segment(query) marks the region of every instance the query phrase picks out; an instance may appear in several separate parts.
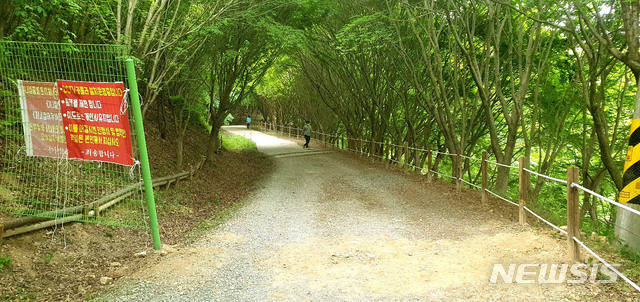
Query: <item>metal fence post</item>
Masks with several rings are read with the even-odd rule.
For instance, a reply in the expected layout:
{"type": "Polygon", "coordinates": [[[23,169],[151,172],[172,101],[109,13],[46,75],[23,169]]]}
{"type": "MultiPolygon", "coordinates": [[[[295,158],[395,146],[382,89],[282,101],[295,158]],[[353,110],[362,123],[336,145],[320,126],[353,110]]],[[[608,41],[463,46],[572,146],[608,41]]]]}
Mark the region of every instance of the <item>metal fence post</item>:
{"type": "Polygon", "coordinates": [[[161,244],[155,204],[154,195],[149,162],[146,144],[144,129],[138,90],[137,81],[134,64],[132,59],[127,59],[126,64],[127,74],[130,92],[132,107],[134,118],[140,156],[141,168],[144,181],[145,192],[152,235],[154,248],[156,250],[161,248],[161,244]]]}

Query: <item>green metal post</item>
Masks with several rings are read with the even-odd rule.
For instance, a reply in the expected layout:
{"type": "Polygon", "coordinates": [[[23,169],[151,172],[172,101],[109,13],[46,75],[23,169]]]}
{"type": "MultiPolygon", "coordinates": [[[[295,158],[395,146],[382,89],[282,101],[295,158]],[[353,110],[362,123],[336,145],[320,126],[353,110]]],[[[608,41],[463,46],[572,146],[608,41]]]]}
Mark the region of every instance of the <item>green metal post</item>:
{"type": "Polygon", "coordinates": [[[153,240],[154,249],[160,249],[161,245],[154,196],[148,156],[144,131],[141,109],[134,64],[132,59],[126,59],[126,66],[130,92],[130,99],[131,99],[138,142],[143,179],[144,179],[145,193],[148,209],[151,229],[153,240]]]}

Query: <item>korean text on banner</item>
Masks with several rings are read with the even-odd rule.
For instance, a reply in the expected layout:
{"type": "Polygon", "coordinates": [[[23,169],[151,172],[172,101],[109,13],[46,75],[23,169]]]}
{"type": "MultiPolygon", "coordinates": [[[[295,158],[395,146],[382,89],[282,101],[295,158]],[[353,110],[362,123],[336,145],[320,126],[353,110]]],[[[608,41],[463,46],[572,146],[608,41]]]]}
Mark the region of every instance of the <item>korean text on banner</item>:
{"type": "Polygon", "coordinates": [[[22,121],[26,150],[28,156],[41,156],[57,158],[66,158],[67,154],[67,148],[60,106],[58,99],[58,93],[55,87],[55,83],[45,82],[34,82],[17,80],[22,116],[22,121]]]}
{"type": "Polygon", "coordinates": [[[123,82],[115,83],[82,82],[57,80],[62,116],[69,153],[69,158],[115,163],[130,166],[134,164],[129,121],[125,97],[124,86],[123,82]]]}

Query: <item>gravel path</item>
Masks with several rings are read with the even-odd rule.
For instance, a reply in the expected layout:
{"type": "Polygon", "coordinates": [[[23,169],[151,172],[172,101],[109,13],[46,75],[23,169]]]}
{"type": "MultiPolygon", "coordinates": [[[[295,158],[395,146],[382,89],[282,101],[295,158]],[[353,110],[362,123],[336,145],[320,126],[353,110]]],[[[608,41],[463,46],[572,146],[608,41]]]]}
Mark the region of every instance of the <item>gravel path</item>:
{"type": "Polygon", "coordinates": [[[119,301],[449,301],[552,301],[583,300],[590,289],[583,285],[551,284],[490,284],[488,280],[494,263],[562,263],[565,259],[565,242],[527,227],[519,227],[513,219],[513,213],[499,214],[504,209],[481,205],[478,192],[468,191],[457,194],[449,184],[426,185],[410,176],[340,153],[314,148],[303,150],[300,142],[293,142],[240,127],[226,127],[227,131],[253,139],[261,151],[276,158],[277,169],[234,217],[193,244],[164,257],[156,264],[134,275],[118,280],[110,291],[98,300],[119,301]]]}

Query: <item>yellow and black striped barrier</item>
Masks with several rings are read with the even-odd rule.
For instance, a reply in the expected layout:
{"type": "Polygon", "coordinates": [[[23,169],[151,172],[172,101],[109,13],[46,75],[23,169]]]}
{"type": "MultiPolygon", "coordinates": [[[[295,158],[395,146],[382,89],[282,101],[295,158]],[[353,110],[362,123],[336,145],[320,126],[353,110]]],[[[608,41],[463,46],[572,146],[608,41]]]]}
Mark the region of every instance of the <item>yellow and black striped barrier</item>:
{"type": "Polygon", "coordinates": [[[633,119],[632,121],[627,155],[624,167],[623,182],[624,187],[620,193],[620,202],[625,203],[640,204],[640,119],[633,119]]]}

